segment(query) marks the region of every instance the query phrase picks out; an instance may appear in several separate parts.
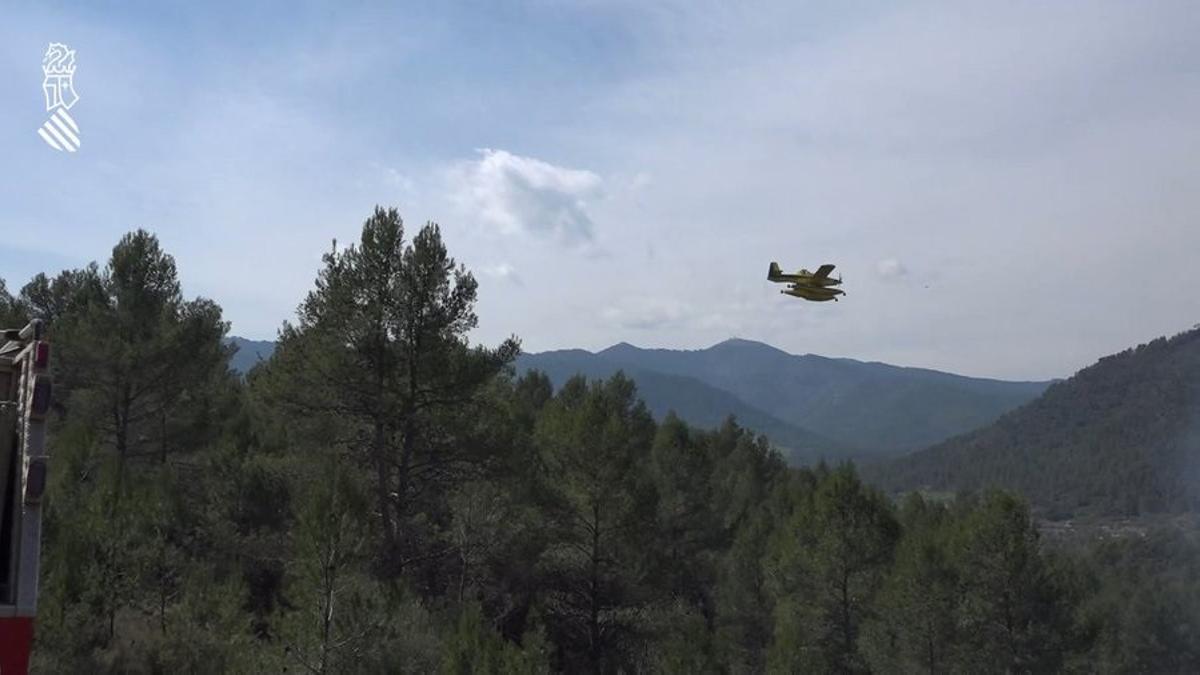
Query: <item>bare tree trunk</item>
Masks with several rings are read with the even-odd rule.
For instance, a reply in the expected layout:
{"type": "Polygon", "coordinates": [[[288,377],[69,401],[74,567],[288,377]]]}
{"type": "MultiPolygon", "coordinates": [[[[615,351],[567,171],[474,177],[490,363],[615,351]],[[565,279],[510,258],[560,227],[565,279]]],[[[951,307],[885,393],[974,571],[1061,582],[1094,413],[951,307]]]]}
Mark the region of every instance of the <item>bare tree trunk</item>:
{"type": "Polygon", "coordinates": [[[843,634],[843,657],[842,670],[848,671],[849,660],[854,650],[854,639],[851,618],[851,613],[849,591],[849,571],[843,568],[842,577],[840,581],[841,601],[841,626],[843,634]]]}
{"type": "Polygon", "coordinates": [[[601,641],[599,621],[600,605],[599,573],[600,557],[600,516],[598,503],[593,502],[592,540],[590,580],[590,615],[589,620],[590,658],[594,673],[600,671],[601,641]]]}
{"type": "Polygon", "coordinates": [[[396,538],[396,531],[392,513],[392,507],[390,493],[390,478],[387,465],[386,450],[386,427],[382,419],[376,419],[374,426],[374,432],[372,452],[376,473],[376,485],[378,506],[380,510],[385,546],[389,556],[395,550],[396,538]]]}
{"type": "Polygon", "coordinates": [[[334,615],[334,607],[337,573],[336,559],[340,544],[338,530],[336,526],[331,533],[328,545],[326,560],[322,561],[323,603],[321,620],[322,626],[320,656],[318,667],[318,673],[325,673],[327,669],[334,615]]]}
{"type": "Polygon", "coordinates": [[[117,523],[116,529],[110,538],[106,558],[106,577],[111,590],[105,602],[108,616],[108,631],[107,642],[111,643],[115,636],[115,614],[118,595],[115,582],[118,548],[121,538],[121,528],[118,513],[122,493],[126,459],[128,451],[128,423],[132,403],[130,397],[129,386],[126,382],[121,388],[120,398],[113,410],[116,457],[116,473],[108,507],[108,521],[117,523]]]}
{"type": "Polygon", "coordinates": [[[159,572],[159,598],[160,628],[161,634],[165,636],[167,633],[167,625],[165,615],[167,588],[166,541],[166,532],[161,532],[162,536],[160,540],[159,561],[158,560],[159,572]]]}

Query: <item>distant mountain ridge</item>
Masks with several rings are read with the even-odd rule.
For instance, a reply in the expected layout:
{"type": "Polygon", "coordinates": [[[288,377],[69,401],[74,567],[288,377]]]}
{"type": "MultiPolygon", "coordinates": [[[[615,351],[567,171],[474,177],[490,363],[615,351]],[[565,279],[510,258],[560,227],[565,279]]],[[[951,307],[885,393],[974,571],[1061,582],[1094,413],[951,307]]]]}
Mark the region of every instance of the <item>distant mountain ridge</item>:
{"type": "MultiPolygon", "coordinates": [[[[623,342],[595,353],[579,350],[524,354],[518,360],[518,369],[539,368],[563,379],[576,371],[595,378],[625,369],[640,385],[647,373],[685,378],[730,395],[746,407],[812,435],[832,440],[846,450],[846,457],[890,456],[927,446],[994,421],[1000,415],[1040,395],[1048,382],[1011,382],[967,377],[929,370],[810,355],[796,356],[762,343],[734,338],[700,350],[642,349],[623,342]]],[[[674,408],[686,420],[695,422],[670,398],[679,392],[646,392],[645,398],[652,409],[674,408]]]]}
{"type": "Polygon", "coordinates": [[[1001,417],[995,423],[902,458],[864,469],[873,482],[892,490],[971,490],[994,486],[1018,490],[1053,517],[1078,514],[1123,515],[1200,510],[1200,330],[1191,330],[1169,339],[1162,338],[1104,358],[1065,381],[1054,384],[1041,397],[1001,417]]]}
{"type": "Polygon", "coordinates": [[[590,379],[606,379],[621,370],[636,382],[639,396],[659,420],[669,411],[673,411],[689,424],[706,428],[719,426],[728,416],[734,415],[740,425],[766,435],[793,463],[814,463],[820,459],[835,460],[861,455],[862,451],[786,422],[747,404],[732,394],[686,375],[668,374],[611,362],[600,355],[582,350],[561,350],[534,354],[521,354],[515,363],[519,374],[535,368],[546,374],[557,389],[573,376],[582,375],[590,379]]]}
{"type": "Polygon", "coordinates": [[[230,366],[234,371],[245,374],[259,362],[268,359],[273,355],[276,345],[275,341],[256,341],[234,336],[226,338],[226,343],[236,347],[236,351],[231,359],[230,366]]]}
{"type": "MultiPolygon", "coordinates": [[[[634,379],[647,406],[658,418],[673,410],[690,425],[714,427],[733,414],[743,426],[766,435],[795,462],[888,457],[925,447],[992,422],[1002,414],[1040,395],[1049,382],[1012,382],[966,377],[937,371],[813,355],[794,355],[762,343],[734,338],[700,350],[643,349],[623,342],[595,353],[578,349],[520,354],[515,365],[519,373],[535,368],[546,373],[557,388],[574,374],[603,379],[621,370],[634,379]]],[[[273,353],[274,343],[233,337],[228,340],[239,348],[230,366],[243,373],[273,353]]]]}

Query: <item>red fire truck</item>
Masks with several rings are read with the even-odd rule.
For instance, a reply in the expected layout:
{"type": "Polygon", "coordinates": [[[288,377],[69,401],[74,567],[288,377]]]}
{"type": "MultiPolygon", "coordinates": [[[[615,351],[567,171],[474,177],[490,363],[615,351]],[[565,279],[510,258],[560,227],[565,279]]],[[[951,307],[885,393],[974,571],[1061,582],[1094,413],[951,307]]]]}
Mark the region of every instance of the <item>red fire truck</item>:
{"type": "Polygon", "coordinates": [[[41,529],[41,500],[47,478],[46,417],[50,406],[51,380],[49,369],[49,344],[44,339],[42,322],[35,320],[22,329],[0,331],[0,649],[0,675],[23,674],[27,672],[37,603],[41,529]]]}

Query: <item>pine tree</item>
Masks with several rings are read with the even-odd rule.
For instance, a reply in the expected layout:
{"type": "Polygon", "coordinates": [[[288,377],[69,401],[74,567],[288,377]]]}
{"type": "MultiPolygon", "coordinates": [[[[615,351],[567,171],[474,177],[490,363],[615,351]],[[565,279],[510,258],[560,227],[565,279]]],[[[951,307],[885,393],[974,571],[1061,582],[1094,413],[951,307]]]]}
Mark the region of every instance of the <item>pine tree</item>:
{"type": "Polygon", "coordinates": [[[907,672],[938,673],[953,672],[954,645],[958,642],[957,626],[959,591],[959,579],[950,548],[951,521],[945,508],[940,504],[928,502],[914,492],[903,502],[900,517],[905,531],[897,548],[895,562],[876,602],[878,614],[867,630],[867,650],[873,669],[883,672],[907,672]]]}
{"type": "Polygon", "coordinates": [[[1038,547],[1038,534],[1025,503],[1015,496],[1001,492],[989,492],[961,521],[957,535],[951,544],[962,585],[962,596],[959,606],[959,639],[958,669],[976,672],[1053,672],[1062,660],[1069,610],[1061,605],[1038,547]]]}
{"type": "Polygon", "coordinates": [[[629,665],[640,651],[644,628],[635,619],[635,610],[646,603],[646,547],[653,529],[653,490],[638,478],[653,440],[654,423],[644,405],[636,399],[633,382],[619,373],[606,382],[589,385],[581,376],[568,381],[542,414],[537,431],[537,443],[545,473],[543,508],[552,539],[542,559],[543,599],[548,615],[550,634],[561,650],[561,666],[567,669],[609,672],[629,665]]]}
{"type": "Polygon", "coordinates": [[[195,561],[206,547],[204,534],[195,529],[197,514],[204,509],[202,480],[197,480],[198,457],[221,432],[213,413],[231,386],[222,339],[227,328],[216,305],[205,299],[183,300],[173,258],[161,250],[154,236],[140,230],[122,237],[103,272],[94,267],[61,275],[53,285],[40,276],[22,292],[23,302],[33,313],[49,320],[55,347],[55,375],[60,414],[51,437],[58,469],[48,494],[45,552],[50,621],[41,621],[42,635],[59,635],[76,644],[78,657],[131,669],[158,658],[178,635],[177,608],[189,598],[186,579],[211,578],[211,570],[195,561]],[[77,624],[71,605],[91,604],[93,617],[77,624]]]}
{"type": "MultiPolygon", "coordinates": [[[[495,349],[467,346],[466,334],[477,322],[473,309],[477,286],[472,275],[449,258],[437,225],[427,224],[408,245],[398,211],[378,208],[364,224],[359,244],[328,253],[314,289],[300,307],[297,325],[285,324],[269,377],[263,379],[270,399],[293,418],[339,426],[338,444],[371,473],[381,572],[393,577],[413,564],[431,563],[446,553],[438,539],[449,518],[445,500],[451,488],[488,458],[480,447],[476,413],[486,386],[520,351],[514,339],[495,349]]],[[[438,575],[438,567],[425,564],[427,573],[438,575]]]]}
{"type": "Polygon", "coordinates": [[[777,604],[778,625],[771,653],[771,664],[784,670],[815,669],[830,672],[864,672],[868,669],[859,647],[859,637],[863,624],[872,616],[874,597],[891,563],[900,530],[890,504],[880,493],[861,484],[852,465],[844,465],[830,472],[818,485],[810,506],[798,509],[790,522],[777,535],[767,564],[777,604]]]}
{"type": "Polygon", "coordinates": [[[5,328],[19,328],[23,325],[27,318],[27,314],[14,297],[8,291],[3,279],[0,279],[0,327],[5,328]]]}

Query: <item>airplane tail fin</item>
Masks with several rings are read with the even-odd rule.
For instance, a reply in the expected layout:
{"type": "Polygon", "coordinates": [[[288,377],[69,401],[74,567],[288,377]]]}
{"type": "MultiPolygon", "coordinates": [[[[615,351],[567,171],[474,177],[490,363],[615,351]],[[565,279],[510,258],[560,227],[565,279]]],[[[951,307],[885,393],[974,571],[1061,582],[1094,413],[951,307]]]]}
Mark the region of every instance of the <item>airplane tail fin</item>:
{"type": "Polygon", "coordinates": [[[773,281],[782,275],[782,270],[776,262],[771,262],[769,268],[768,275],[767,279],[773,281]]]}

